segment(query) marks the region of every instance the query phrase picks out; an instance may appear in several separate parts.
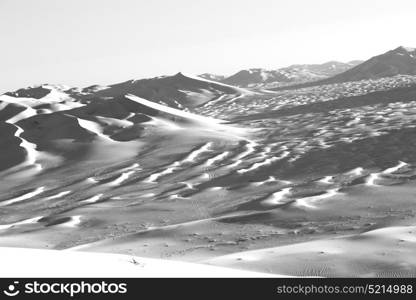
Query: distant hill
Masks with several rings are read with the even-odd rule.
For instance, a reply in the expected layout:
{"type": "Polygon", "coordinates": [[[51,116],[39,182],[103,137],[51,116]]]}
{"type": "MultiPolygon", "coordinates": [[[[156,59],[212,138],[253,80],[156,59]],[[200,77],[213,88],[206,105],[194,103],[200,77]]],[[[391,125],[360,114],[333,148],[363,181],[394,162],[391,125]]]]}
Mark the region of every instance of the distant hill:
{"type": "MultiPolygon", "coordinates": [[[[383,54],[375,56],[365,61],[346,71],[328,78],[302,84],[290,86],[289,88],[299,88],[325,84],[328,84],[369,79],[375,79],[385,77],[389,77],[401,74],[402,75],[416,75],[416,49],[401,46],[383,54]]],[[[281,89],[287,89],[285,88],[276,88],[276,90],[281,89]]]]}
{"type": "Polygon", "coordinates": [[[226,76],[222,75],[213,74],[209,73],[205,73],[198,75],[198,76],[205,79],[206,79],[220,82],[226,78],[226,76]]]}
{"type": "Polygon", "coordinates": [[[260,87],[267,88],[294,83],[299,83],[320,80],[343,72],[353,67],[362,61],[354,61],[345,63],[334,61],[330,61],[323,64],[297,64],[275,70],[268,70],[260,68],[255,68],[242,70],[229,77],[225,78],[219,81],[228,84],[243,87],[260,87]]]}

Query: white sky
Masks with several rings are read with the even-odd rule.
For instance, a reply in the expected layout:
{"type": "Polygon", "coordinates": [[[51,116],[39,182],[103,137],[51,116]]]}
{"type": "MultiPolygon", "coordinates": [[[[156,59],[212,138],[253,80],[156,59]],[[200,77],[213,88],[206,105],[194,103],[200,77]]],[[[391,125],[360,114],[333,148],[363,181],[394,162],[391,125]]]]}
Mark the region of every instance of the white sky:
{"type": "Polygon", "coordinates": [[[172,74],[180,71],[197,74],[207,72],[229,75],[241,69],[254,67],[277,68],[296,63],[322,63],[330,60],[349,61],[355,59],[365,59],[402,45],[416,47],[415,23],[416,9],[416,0],[204,0],[32,0],[0,0],[0,93],[39,83],[59,83],[77,86],[85,86],[91,84],[110,84],[130,79],[172,74]]]}

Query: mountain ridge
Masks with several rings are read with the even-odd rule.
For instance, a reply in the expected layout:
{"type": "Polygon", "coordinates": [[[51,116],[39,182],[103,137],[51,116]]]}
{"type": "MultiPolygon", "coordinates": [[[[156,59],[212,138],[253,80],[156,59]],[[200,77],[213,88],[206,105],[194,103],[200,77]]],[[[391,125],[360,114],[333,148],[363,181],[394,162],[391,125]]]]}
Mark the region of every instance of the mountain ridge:
{"type": "Polygon", "coordinates": [[[272,90],[291,89],[301,88],[319,85],[338,83],[368,79],[376,79],[386,77],[391,77],[397,75],[416,75],[416,49],[408,47],[400,46],[379,55],[374,56],[346,71],[325,79],[303,83],[282,88],[278,87],[272,90]]]}

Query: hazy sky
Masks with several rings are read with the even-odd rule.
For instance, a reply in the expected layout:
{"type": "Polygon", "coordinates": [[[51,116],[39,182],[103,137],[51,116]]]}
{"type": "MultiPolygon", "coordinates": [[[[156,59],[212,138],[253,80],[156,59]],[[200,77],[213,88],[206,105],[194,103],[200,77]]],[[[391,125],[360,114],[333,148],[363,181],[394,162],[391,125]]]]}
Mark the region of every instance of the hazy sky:
{"type": "Polygon", "coordinates": [[[173,73],[180,71],[196,74],[206,72],[230,74],[244,68],[256,67],[277,68],[296,63],[320,63],[330,60],[348,61],[355,59],[365,59],[401,45],[416,46],[415,24],[416,0],[249,0],[36,0],[0,0],[0,92],[41,83],[60,83],[77,86],[84,86],[96,83],[103,84],[173,73]]]}

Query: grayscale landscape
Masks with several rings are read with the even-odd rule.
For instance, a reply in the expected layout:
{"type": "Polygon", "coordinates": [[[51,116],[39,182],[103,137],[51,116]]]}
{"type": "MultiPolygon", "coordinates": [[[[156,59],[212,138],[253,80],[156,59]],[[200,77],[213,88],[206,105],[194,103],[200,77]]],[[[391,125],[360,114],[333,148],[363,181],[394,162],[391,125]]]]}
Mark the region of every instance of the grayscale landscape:
{"type": "Polygon", "coordinates": [[[400,46],[361,61],[297,64],[270,70],[255,68],[242,70],[230,76],[206,73],[197,76],[183,73],[146,79],[134,79],[119,83],[78,87],[45,83],[3,93],[0,97],[0,252],[4,261],[21,257],[49,257],[43,250],[53,253],[67,253],[69,261],[51,258],[57,264],[70,265],[77,261],[77,252],[88,266],[88,255],[121,254],[130,275],[141,275],[135,269],[142,258],[150,266],[172,270],[187,266],[201,266],[202,276],[212,273],[225,276],[230,270],[253,276],[384,277],[415,277],[416,270],[416,49],[400,46]]]}

